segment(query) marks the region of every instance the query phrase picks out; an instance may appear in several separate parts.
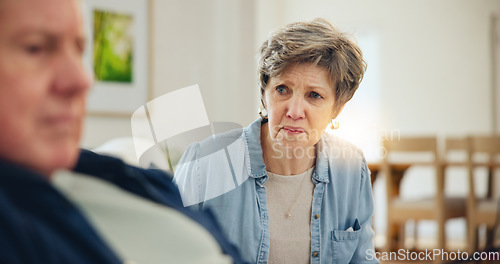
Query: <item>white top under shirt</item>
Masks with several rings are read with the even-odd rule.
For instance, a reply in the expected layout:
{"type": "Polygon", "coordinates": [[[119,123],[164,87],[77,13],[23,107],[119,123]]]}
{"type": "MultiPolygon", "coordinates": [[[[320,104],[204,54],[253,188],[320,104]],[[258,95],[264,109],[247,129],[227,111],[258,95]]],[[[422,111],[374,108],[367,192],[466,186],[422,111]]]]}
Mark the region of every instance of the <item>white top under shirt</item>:
{"type": "Polygon", "coordinates": [[[270,241],[269,264],[283,263],[290,264],[299,264],[310,263],[311,247],[311,237],[310,226],[312,205],[314,185],[312,181],[312,177],[314,166],[303,173],[296,175],[284,176],[268,172],[269,179],[265,184],[267,195],[267,201],[269,216],[269,223],[270,241]],[[289,209],[291,216],[287,216],[289,209]]]}

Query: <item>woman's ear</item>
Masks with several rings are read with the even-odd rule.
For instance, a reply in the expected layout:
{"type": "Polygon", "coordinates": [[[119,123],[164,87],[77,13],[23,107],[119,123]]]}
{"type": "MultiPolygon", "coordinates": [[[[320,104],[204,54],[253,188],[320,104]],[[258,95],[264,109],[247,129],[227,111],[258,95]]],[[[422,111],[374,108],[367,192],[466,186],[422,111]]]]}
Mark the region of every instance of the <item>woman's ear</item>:
{"type": "Polygon", "coordinates": [[[261,106],[259,106],[259,114],[263,120],[268,118],[268,114],[267,109],[265,105],[264,98],[261,98],[261,106]]]}
{"type": "Polygon", "coordinates": [[[264,109],[267,109],[267,107],[265,103],[265,94],[262,94],[261,99],[261,104],[264,109]]]}
{"type": "Polygon", "coordinates": [[[334,109],[334,110],[333,114],[332,119],[336,119],[340,113],[341,113],[343,109],[346,104],[345,102],[341,107],[334,109]]]}

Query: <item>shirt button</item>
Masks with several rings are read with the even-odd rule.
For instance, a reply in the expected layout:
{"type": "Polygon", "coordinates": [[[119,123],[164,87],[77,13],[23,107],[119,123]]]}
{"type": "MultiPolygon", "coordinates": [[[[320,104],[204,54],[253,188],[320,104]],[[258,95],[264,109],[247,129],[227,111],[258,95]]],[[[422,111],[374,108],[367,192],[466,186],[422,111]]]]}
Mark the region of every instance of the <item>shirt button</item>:
{"type": "Polygon", "coordinates": [[[319,255],[320,254],[316,251],[315,250],[312,254],[313,257],[318,257],[319,255]]]}
{"type": "Polygon", "coordinates": [[[319,214],[317,214],[313,217],[316,219],[319,219],[319,214]]]}

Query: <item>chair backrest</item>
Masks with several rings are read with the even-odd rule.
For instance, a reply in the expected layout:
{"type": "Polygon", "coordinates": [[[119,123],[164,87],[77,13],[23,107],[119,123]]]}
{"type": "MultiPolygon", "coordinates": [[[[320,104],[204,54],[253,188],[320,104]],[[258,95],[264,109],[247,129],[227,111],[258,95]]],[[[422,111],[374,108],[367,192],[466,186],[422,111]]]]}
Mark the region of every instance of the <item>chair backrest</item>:
{"type": "MultiPolygon", "coordinates": [[[[475,192],[474,169],[478,167],[485,167],[489,168],[489,173],[493,173],[495,168],[500,168],[500,136],[471,136],[467,138],[468,148],[468,156],[467,160],[468,166],[468,170],[469,198],[474,204],[475,202],[476,196],[475,192]],[[487,158],[484,160],[478,161],[476,155],[481,154],[487,155],[487,158]]],[[[489,185],[488,196],[491,196],[492,188],[495,186],[494,175],[489,175],[490,182],[488,183],[489,185]]]]}
{"type": "Polygon", "coordinates": [[[392,151],[403,152],[434,152],[437,148],[436,137],[401,137],[394,140],[384,140],[384,146],[386,150],[392,152],[392,151]]]}
{"type": "Polygon", "coordinates": [[[446,137],[445,142],[444,152],[447,153],[450,151],[458,150],[463,151],[467,151],[468,147],[468,143],[466,138],[447,138],[446,137]]]}
{"type": "MultiPolygon", "coordinates": [[[[394,184],[399,184],[394,182],[391,167],[397,164],[418,165],[432,166],[436,169],[437,179],[437,190],[443,189],[439,187],[442,183],[441,171],[439,169],[438,163],[437,139],[433,136],[428,137],[403,137],[393,140],[384,139],[383,144],[385,154],[382,163],[382,170],[386,178],[387,197],[388,201],[392,200],[396,194],[391,193],[389,190],[394,189],[394,184]],[[398,155],[403,155],[406,154],[431,154],[432,158],[429,160],[422,161],[422,159],[416,159],[416,157],[408,156],[402,161],[400,160],[396,161],[393,156],[398,155]]],[[[438,190],[438,196],[442,195],[438,190]]]]}
{"type": "Polygon", "coordinates": [[[474,152],[482,152],[494,155],[500,154],[500,136],[470,136],[469,139],[470,145],[470,149],[474,152]]]}
{"type": "Polygon", "coordinates": [[[441,158],[441,163],[443,167],[443,171],[451,167],[467,170],[468,162],[468,137],[447,137],[444,141],[444,145],[440,154],[441,158]]]}

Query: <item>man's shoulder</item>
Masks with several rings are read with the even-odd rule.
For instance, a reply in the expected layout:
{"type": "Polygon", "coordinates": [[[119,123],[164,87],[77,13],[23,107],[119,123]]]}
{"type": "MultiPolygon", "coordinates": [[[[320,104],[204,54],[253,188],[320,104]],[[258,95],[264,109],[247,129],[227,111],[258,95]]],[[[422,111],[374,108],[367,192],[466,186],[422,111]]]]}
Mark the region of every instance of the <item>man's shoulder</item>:
{"type": "Polygon", "coordinates": [[[82,149],[80,155],[79,159],[74,171],[80,173],[107,181],[127,191],[151,200],[170,206],[176,207],[182,204],[178,190],[172,180],[172,176],[165,171],[158,169],[146,169],[133,166],[127,164],[120,159],[104,155],[98,154],[88,150],[82,149]]]}
{"type": "Polygon", "coordinates": [[[157,177],[159,176],[171,178],[171,175],[166,171],[159,169],[146,169],[127,164],[122,160],[118,158],[100,154],[85,149],[81,149],[78,161],[73,171],[96,176],[111,178],[125,176],[132,174],[137,173],[147,176],[152,176],[157,177]]]}

